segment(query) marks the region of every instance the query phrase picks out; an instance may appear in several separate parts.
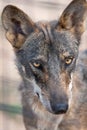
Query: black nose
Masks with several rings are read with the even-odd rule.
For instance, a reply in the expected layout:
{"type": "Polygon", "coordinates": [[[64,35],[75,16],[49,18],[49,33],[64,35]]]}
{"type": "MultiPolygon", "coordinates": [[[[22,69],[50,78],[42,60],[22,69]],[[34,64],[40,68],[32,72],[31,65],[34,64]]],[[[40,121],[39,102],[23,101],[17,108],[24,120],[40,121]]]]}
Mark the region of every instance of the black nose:
{"type": "Polygon", "coordinates": [[[55,114],[63,114],[67,112],[68,108],[68,104],[64,103],[62,103],[58,104],[52,105],[52,109],[55,114]]]}

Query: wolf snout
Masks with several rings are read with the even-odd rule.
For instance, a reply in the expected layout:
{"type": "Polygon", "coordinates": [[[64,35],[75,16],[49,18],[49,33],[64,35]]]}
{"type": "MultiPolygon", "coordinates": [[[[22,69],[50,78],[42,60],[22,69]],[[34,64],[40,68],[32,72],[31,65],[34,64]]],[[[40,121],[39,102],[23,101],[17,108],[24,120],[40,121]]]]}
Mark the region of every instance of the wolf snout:
{"type": "Polygon", "coordinates": [[[68,104],[66,103],[60,103],[56,104],[52,104],[52,106],[51,104],[52,110],[54,113],[55,114],[63,114],[67,112],[68,108],[68,104]]]}

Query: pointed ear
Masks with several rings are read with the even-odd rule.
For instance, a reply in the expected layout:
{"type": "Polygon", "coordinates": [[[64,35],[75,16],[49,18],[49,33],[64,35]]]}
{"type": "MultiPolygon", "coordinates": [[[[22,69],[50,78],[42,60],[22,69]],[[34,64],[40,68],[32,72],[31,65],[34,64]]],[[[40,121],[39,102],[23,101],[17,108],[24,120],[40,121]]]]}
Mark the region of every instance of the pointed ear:
{"type": "Polygon", "coordinates": [[[69,30],[73,32],[76,36],[81,36],[81,35],[84,31],[84,22],[86,18],[87,12],[87,4],[86,0],[73,0],[69,5],[64,11],[62,14],[56,27],[58,31],[59,30],[69,30]]]}
{"type": "Polygon", "coordinates": [[[9,5],[5,7],[2,13],[2,23],[4,27],[4,28],[6,31],[6,36],[7,38],[14,48],[15,49],[20,49],[27,37],[29,35],[36,30],[36,29],[35,25],[29,17],[22,11],[16,7],[11,5],[9,5]]]}

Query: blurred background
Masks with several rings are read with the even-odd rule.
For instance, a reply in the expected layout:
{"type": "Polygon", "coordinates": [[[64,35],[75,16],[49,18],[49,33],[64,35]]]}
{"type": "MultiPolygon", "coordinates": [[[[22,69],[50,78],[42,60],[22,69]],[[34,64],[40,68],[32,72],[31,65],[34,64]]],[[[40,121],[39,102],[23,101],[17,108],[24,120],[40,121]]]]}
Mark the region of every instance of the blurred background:
{"type": "MultiPolygon", "coordinates": [[[[10,44],[6,39],[5,37],[5,33],[2,27],[1,18],[1,16],[0,19],[0,130],[25,130],[23,123],[22,117],[21,102],[20,91],[19,93],[18,86],[20,85],[21,79],[18,73],[14,60],[15,60],[15,56],[12,48],[10,44]]],[[[51,20],[58,19],[65,7],[69,4],[71,0],[20,0],[22,1],[14,0],[0,0],[0,16],[4,7],[9,4],[15,5],[20,8],[30,16],[33,21],[44,20],[51,20]]],[[[82,38],[82,43],[80,47],[80,50],[83,50],[87,48],[86,42],[87,32],[85,32],[82,38]]]]}

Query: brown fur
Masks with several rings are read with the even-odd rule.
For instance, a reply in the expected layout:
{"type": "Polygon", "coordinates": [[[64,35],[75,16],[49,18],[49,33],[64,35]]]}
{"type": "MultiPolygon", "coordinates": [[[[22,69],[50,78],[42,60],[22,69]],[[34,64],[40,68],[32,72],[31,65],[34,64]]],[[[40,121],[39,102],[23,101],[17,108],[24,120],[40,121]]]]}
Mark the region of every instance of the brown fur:
{"type": "Polygon", "coordinates": [[[87,53],[82,54],[78,56],[78,50],[81,38],[81,36],[84,31],[84,22],[86,18],[87,12],[87,4],[86,0],[73,0],[69,5],[64,11],[58,21],[48,22],[41,22],[35,23],[22,11],[16,7],[11,5],[6,6],[3,11],[2,16],[2,21],[4,28],[6,32],[6,36],[9,41],[13,47],[17,58],[17,66],[23,82],[20,88],[22,99],[23,113],[24,123],[27,130],[87,130],[87,63],[87,53]],[[69,90],[70,85],[72,85],[73,89],[69,90]],[[70,106],[70,101],[72,95],[71,105],[70,106]],[[73,79],[71,78],[73,73],[73,79]],[[83,55],[84,58],[80,57],[83,55]]]}

